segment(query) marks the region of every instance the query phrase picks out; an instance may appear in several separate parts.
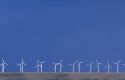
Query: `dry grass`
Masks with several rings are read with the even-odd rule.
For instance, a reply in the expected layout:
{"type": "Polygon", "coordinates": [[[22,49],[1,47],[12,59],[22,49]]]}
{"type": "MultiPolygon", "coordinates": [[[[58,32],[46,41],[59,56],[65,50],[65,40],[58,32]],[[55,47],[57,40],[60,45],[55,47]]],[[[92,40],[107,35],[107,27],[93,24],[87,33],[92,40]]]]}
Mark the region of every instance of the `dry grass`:
{"type": "Polygon", "coordinates": [[[33,73],[29,72],[31,73],[0,73],[0,80],[125,80],[125,73],[118,73],[120,74],[112,73],[109,74],[105,73],[65,73],[67,72],[63,73],[48,73],[50,72],[46,73],[48,72],[44,73],[33,73]]]}

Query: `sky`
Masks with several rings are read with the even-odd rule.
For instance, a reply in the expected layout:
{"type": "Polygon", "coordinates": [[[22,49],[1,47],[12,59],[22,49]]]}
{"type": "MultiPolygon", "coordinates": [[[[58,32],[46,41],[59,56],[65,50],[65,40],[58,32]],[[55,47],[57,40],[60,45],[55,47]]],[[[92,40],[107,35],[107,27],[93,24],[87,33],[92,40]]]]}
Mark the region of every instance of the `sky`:
{"type": "MultiPolygon", "coordinates": [[[[43,60],[47,60],[44,67],[44,71],[53,71],[53,67],[52,62],[58,62],[63,57],[64,71],[71,71],[69,64],[76,60],[82,61],[86,63],[90,63],[91,61],[95,62],[96,58],[105,65],[108,60],[114,61],[122,60],[122,63],[125,63],[125,21],[125,0],[1,0],[0,3],[0,58],[6,59],[4,60],[9,64],[6,70],[10,72],[15,72],[19,70],[16,63],[19,63],[21,58],[23,58],[27,64],[24,71],[33,71],[37,70],[34,68],[37,59],[43,60]]],[[[85,68],[83,63],[83,71],[87,71],[88,69],[86,66],[85,68]]],[[[125,71],[124,67],[121,71],[125,71]]],[[[112,66],[116,66],[112,64],[112,66]]]]}

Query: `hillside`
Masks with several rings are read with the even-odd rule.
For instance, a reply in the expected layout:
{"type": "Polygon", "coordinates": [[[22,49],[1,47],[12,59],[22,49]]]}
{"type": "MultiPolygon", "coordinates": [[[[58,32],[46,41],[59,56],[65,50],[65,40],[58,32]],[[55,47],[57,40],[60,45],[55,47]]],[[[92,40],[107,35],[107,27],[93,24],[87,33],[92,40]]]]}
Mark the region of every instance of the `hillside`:
{"type": "Polygon", "coordinates": [[[98,73],[100,74],[96,73],[90,73],[92,74],[88,73],[0,73],[0,80],[125,80],[125,73],[118,73],[120,74],[112,73],[109,74],[105,73],[98,73]]]}

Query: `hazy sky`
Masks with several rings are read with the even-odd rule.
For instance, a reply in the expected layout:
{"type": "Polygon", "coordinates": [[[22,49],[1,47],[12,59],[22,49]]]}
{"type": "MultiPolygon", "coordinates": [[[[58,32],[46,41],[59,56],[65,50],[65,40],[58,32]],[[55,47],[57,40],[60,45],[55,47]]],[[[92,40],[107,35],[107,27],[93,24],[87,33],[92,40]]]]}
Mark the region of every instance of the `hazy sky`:
{"type": "MultiPolygon", "coordinates": [[[[32,67],[36,64],[36,59],[46,59],[48,63],[46,63],[46,70],[51,71],[53,66],[51,63],[53,61],[57,61],[61,58],[64,58],[64,64],[66,65],[77,59],[82,60],[86,62],[94,61],[97,57],[101,62],[105,62],[105,65],[108,59],[111,60],[118,61],[116,60],[122,59],[125,64],[125,57],[124,59],[125,53],[125,0],[1,0],[0,3],[0,57],[5,59],[8,63],[9,65],[7,70],[10,71],[17,71],[19,67],[16,67],[16,63],[18,63],[22,57],[23,57],[29,66],[27,66],[27,71],[35,71],[35,68],[32,67]]],[[[65,67],[65,70],[67,71],[71,69],[69,69],[65,67]]]]}

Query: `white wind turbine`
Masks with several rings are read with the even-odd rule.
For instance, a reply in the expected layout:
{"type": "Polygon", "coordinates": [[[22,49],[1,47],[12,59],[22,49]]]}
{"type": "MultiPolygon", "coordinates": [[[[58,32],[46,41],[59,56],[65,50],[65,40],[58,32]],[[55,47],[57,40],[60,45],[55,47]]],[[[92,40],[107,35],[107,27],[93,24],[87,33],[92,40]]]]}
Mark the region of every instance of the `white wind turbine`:
{"type": "Polygon", "coordinates": [[[23,57],[22,60],[20,64],[16,64],[20,67],[20,72],[24,72],[24,65],[25,67],[26,63],[24,63],[23,57]]]}
{"type": "Polygon", "coordinates": [[[52,63],[54,66],[54,71],[57,72],[57,68],[58,64],[54,62],[52,63]]]}
{"type": "Polygon", "coordinates": [[[47,61],[43,60],[45,61],[39,61],[40,71],[41,72],[43,72],[43,64],[47,61]]]}
{"type": "Polygon", "coordinates": [[[125,67],[125,64],[123,64],[121,65],[125,67]]]}
{"type": "Polygon", "coordinates": [[[6,64],[2,58],[2,63],[0,65],[2,68],[2,72],[5,72],[6,65],[8,65],[7,62],[6,64]]]}
{"type": "Polygon", "coordinates": [[[60,71],[61,73],[62,71],[62,63],[63,59],[61,59],[60,62],[56,63],[59,65],[60,71]]]}
{"type": "Polygon", "coordinates": [[[100,63],[96,58],[96,61],[97,73],[100,73],[100,65],[102,65],[102,63],[100,63]]]}
{"type": "Polygon", "coordinates": [[[37,64],[36,64],[35,68],[37,68],[37,72],[40,72],[40,69],[39,60],[37,60],[37,64]]]}
{"type": "Polygon", "coordinates": [[[58,65],[61,73],[62,71],[62,63],[63,59],[60,60],[60,61],[56,63],[55,62],[51,63],[54,64],[54,71],[57,72],[57,67],[58,65]]]}
{"type": "Polygon", "coordinates": [[[108,59],[108,64],[103,68],[107,68],[107,72],[109,73],[111,68],[112,68],[110,65],[110,63],[108,59]]]}
{"type": "Polygon", "coordinates": [[[85,62],[82,62],[76,61],[78,64],[78,72],[81,72],[81,64],[85,62]]]}
{"type": "Polygon", "coordinates": [[[125,64],[122,64],[123,67],[125,67],[125,64]]]}
{"type": "Polygon", "coordinates": [[[125,67],[125,64],[123,64],[121,65],[125,67]]]}
{"type": "Polygon", "coordinates": [[[119,68],[120,66],[119,65],[121,61],[120,59],[118,62],[113,62],[116,66],[116,72],[119,73],[119,68]]]}
{"type": "Polygon", "coordinates": [[[76,61],[71,64],[68,65],[72,66],[72,72],[75,72],[75,67],[76,61]]]}
{"type": "Polygon", "coordinates": [[[92,71],[92,67],[93,69],[92,65],[95,63],[91,62],[90,64],[86,64],[88,67],[89,65],[89,71],[91,74],[92,71]]]}

